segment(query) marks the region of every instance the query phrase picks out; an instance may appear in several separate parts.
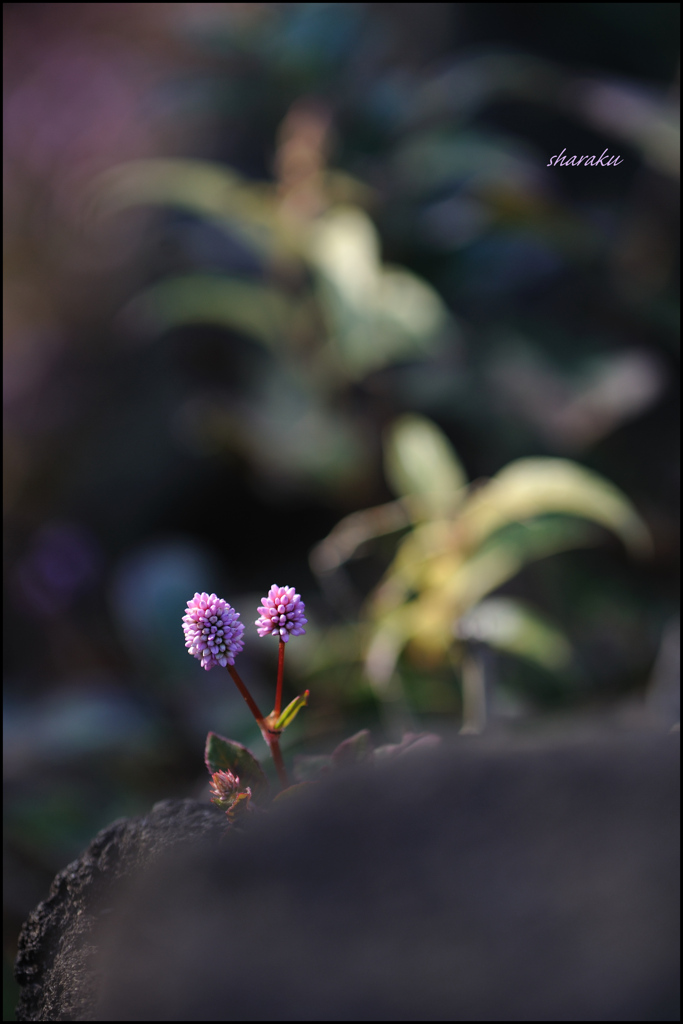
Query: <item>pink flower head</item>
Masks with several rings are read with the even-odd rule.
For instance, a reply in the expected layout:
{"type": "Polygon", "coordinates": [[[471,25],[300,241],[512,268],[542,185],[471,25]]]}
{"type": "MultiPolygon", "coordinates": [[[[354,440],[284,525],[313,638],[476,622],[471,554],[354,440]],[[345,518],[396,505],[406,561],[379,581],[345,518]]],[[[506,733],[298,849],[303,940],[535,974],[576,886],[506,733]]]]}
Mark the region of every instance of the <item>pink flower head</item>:
{"type": "Polygon", "coordinates": [[[239,614],[225,600],[218,598],[215,594],[195,593],[194,598],[188,602],[186,612],[183,618],[183,628],[189,653],[200,660],[202,667],[207,671],[217,665],[225,667],[229,664],[234,665],[234,657],[242,651],[244,626],[239,620],[239,614]]]}
{"type": "Polygon", "coordinates": [[[247,811],[251,810],[250,805],[252,795],[250,786],[240,790],[240,782],[239,777],[235,775],[229,770],[220,770],[213,773],[210,789],[212,803],[225,810],[228,818],[231,822],[235,821],[247,811]]]}
{"type": "Polygon", "coordinates": [[[262,599],[262,604],[258,609],[260,616],[256,621],[258,632],[260,636],[274,635],[286,643],[291,636],[301,635],[305,633],[303,626],[308,621],[304,616],[305,606],[300,597],[291,587],[279,587],[273,584],[267,596],[262,599]]]}
{"type": "Polygon", "coordinates": [[[212,781],[210,787],[210,791],[212,798],[218,801],[230,800],[239,789],[239,777],[235,775],[229,770],[220,770],[212,774],[212,781]]]}

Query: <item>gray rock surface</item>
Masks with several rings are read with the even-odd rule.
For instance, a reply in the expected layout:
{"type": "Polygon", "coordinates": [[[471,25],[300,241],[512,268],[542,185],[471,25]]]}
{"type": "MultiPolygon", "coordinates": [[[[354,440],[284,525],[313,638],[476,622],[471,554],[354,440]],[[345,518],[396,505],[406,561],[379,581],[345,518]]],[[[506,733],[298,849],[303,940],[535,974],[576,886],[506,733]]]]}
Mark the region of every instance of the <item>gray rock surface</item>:
{"type": "MultiPolygon", "coordinates": [[[[471,738],[375,767],[342,772],[251,819],[248,828],[220,844],[206,839],[163,849],[153,864],[130,874],[113,910],[86,929],[92,947],[84,954],[73,906],[63,919],[72,938],[47,936],[52,959],[45,959],[45,929],[37,950],[50,965],[49,977],[32,978],[47,1014],[19,1019],[172,1020],[678,1020],[679,925],[678,736],[657,734],[597,737],[519,745],[471,738]],[[91,1017],[81,1016],[85,993],[98,1004],[91,1017]]],[[[169,829],[181,832],[195,813],[212,834],[211,808],[167,802],[169,829]]],[[[130,825],[118,823],[90,856],[105,876],[119,869],[103,853],[130,825]]],[[[83,915],[92,915],[90,900],[73,890],[83,915]]],[[[23,977],[27,979],[27,939],[23,939],[23,977]]]]}
{"type": "Polygon", "coordinates": [[[111,913],[121,881],[150,866],[162,851],[175,844],[190,842],[201,837],[222,835],[224,818],[214,807],[191,800],[169,800],[156,804],[148,816],[117,820],[99,833],[81,856],[56,875],[47,898],[31,914],[22,928],[14,973],[22,989],[16,1013],[18,1021],[92,1021],[100,983],[93,960],[96,949],[95,927],[111,913]]]}

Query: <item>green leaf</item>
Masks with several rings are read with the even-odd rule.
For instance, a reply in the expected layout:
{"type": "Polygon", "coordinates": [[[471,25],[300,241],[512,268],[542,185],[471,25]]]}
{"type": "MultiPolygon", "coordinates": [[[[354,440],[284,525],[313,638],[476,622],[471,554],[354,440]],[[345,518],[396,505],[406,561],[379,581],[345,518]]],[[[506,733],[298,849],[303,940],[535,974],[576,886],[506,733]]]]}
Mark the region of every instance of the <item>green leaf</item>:
{"type": "Polygon", "coordinates": [[[385,579],[381,600],[375,599],[376,623],[367,648],[365,668],[376,694],[385,692],[402,649],[410,639],[418,640],[423,648],[445,652],[451,642],[454,621],[519,572],[530,561],[568,550],[595,545],[601,541],[600,533],[594,525],[570,516],[546,516],[520,523],[512,523],[497,531],[468,557],[458,557],[443,523],[426,523],[415,528],[402,543],[396,558],[385,579]],[[419,592],[416,600],[408,600],[411,588],[419,592]]]}
{"type": "Polygon", "coordinates": [[[430,514],[445,516],[452,512],[463,496],[463,490],[467,482],[465,472],[447,437],[436,425],[426,418],[413,414],[408,414],[397,419],[388,432],[384,443],[384,465],[386,478],[393,491],[401,497],[415,496],[423,500],[430,514]]]}
{"type": "Polygon", "coordinates": [[[459,525],[470,547],[475,547],[494,532],[509,523],[522,521],[545,513],[561,513],[575,515],[598,523],[616,534],[633,554],[643,556],[651,551],[652,543],[648,529],[632,504],[620,490],[601,476],[569,460],[552,458],[530,458],[514,461],[469,497],[460,515],[459,525]]]}
{"type": "Polygon", "coordinates": [[[240,779],[240,787],[250,787],[255,800],[266,797],[269,787],[268,781],[259,763],[250,751],[244,746],[235,741],[229,740],[213,732],[208,732],[205,750],[205,763],[210,774],[223,770],[229,770],[240,779]]]}
{"type": "Polygon", "coordinates": [[[307,705],[310,691],[306,689],[305,693],[297,697],[284,709],[274,725],[275,730],[283,730],[293,721],[301,708],[307,705]]]}
{"type": "Polygon", "coordinates": [[[258,283],[234,280],[217,275],[196,274],[167,279],[147,289],[135,297],[125,309],[124,316],[134,329],[156,334],[174,327],[190,324],[207,323],[238,331],[247,335],[273,351],[282,346],[284,325],[291,319],[291,304],[285,297],[273,288],[258,283]]]}
{"type": "Polygon", "coordinates": [[[331,756],[334,767],[338,767],[342,765],[357,763],[365,760],[372,756],[373,749],[369,730],[366,729],[358,732],[341,743],[336,747],[331,756]]]}
{"type": "Polygon", "coordinates": [[[101,211],[115,211],[137,205],[168,205],[200,216],[237,235],[253,249],[262,254],[270,253],[277,230],[272,196],[261,186],[247,184],[234,172],[221,165],[199,160],[169,158],[132,161],[112,168],[99,177],[94,184],[94,198],[101,211]]]}
{"type": "Polygon", "coordinates": [[[461,563],[458,569],[442,588],[443,597],[453,603],[454,611],[464,611],[476,605],[489,593],[513,578],[524,566],[533,561],[566,551],[598,545],[601,539],[595,527],[570,517],[544,516],[534,520],[510,524],[486,539],[483,544],[461,563]]]}
{"type": "Polygon", "coordinates": [[[458,634],[462,639],[482,641],[498,649],[532,661],[551,671],[566,669],[571,659],[572,649],[565,635],[541,616],[538,612],[520,601],[511,598],[501,597],[485,600],[462,617],[458,626],[458,634]]]}
{"type": "MultiPolygon", "coordinates": [[[[395,152],[393,170],[401,184],[415,196],[428,195],[460,182],[479,178],[484,167],[487,186],[519,179],[520,174],[528,174],[529,156],[521,146],[515,146],[483,131],[465,130],[459,125],[455,128],[429,127],[419,131],[407,132],[395,152]]],[[[478,67],[472,80],[482,84],[483,89],[489,89],[494,81],[497,92],[507,76],[499,72],[500,55],[496,55],[496,70],[483,72],[478,67]]],[[[449,110],[452,102],[461,103],[470,90],[466,88],[453,88],[450,92],[456,99],[449,98],[449,110]]],[[[477,87],[476,94],[479,103],[482,94],[477,87]]]]}
{"type": "Polygon", "coordinates": [[[525,562],[575,548],[595,546],[600,545],[604,539],[601,531],[592,523],[578,517],[553,513],[536,517],[522,522],[513,522],[501,528],[485,540],[477,550],[477,554],[482,554],[495,549],[504,548],[514,553],[525,562]]]}
{"type": "Polygon", "coordinates": [[[381,263],[379,236],[370,218],[360,208],[349,205],[337,205],[317,220],[310,234],[308,257],[318,275],[319,295],[335,351],[350,377],[358,379],[379,368],[400,360],[422,357],[434,351],[439,344],[445,327],[451,324],[451,318],[440,296],[424,281],[404,268],[386,266],[381,263]]]}
{"type": "Polygon", "coordinates": [[[364,665],[367,676],[376,695],[381,696],[387,695],[395,668],[402,649],[409,637],[409,632],[405,627],[410,617],[411,609],[407,604],[384,615],[373,632],[369,642],[364,665]]]}

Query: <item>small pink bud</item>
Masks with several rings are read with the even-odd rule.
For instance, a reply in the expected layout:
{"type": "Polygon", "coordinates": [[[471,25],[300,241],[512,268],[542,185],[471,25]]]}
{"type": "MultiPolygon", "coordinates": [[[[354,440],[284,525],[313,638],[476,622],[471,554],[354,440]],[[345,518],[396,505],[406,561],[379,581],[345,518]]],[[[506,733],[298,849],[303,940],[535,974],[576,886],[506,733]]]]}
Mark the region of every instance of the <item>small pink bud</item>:
{"type": "Polygon", "coordinates": [[[256,622],[260,636],[274,635],[285,642],[292,636],[303,635],[305,631],[302,626],[308,622],[304,616],[305,606],[299,594],[295,593],[294,588],[272,585],[267,596],[262,599],[262,603],[258,609],[260,615],[256,622]]]}

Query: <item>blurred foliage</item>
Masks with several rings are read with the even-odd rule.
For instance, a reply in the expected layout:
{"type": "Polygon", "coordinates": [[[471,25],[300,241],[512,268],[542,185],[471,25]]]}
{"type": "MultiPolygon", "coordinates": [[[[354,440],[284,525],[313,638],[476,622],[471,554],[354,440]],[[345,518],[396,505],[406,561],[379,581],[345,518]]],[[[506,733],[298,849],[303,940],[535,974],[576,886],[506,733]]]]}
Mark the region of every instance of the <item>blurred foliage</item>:
{"type": "MultiPolygon", "coordinates": [[[[365,670],[377,694],[386,692],[405,645],[422,669],[431,669],[448,660],[457,665],[462,656],[462,640],[473,639],[528,658],[552,670],[566,667],[571,648],[561,631],[546,624],[539,615],[511,598],[485,602],[485,596],[515,576],[529,561],[595,542],[594,534],[566,516],[577,516],[613,530],[633,553],[641,556],[652,551],[649,531],[629,501],[611,484],[569,460],[542,458],[516,460],[489,480],[468,488],[462,467],[445,436],[429,421],[413,414],[400,418],[389,431],[385,443],[386,472],[400,501],[346,517],[312,553],[312,566],[320,573],[334,573],[370,539],[410,524],[382,580],[369,597],[364,617],[370,629],[359,626],[358,638],[365,637],[365,670]]],[[[352,628],[347,653],[353,659],[352,628]]]]}
{"type": "Polygon", "coordinates": [[[257,392],[250,395],[248,407],[225,403],[209,428],[219,432],[221,445],[237,450],[266,468],[273,463],[284,464],[293,478],[301,474],[310,485],[339,489],[368,469],[362,438],[363,424],[352,410],[339,408],[340,396],[351,384],[388,365],[433,354],[449,331],[453,333],[452,319],[439,295],[423,280],[403,268],[382,265],[378,233],[363,208],[338,199],[364,194],[364,186],[350,177],[326,172],[323,161],[328,116],[323,108],[303,102],[290,111],[280,132],[282,142],[276,161],[281,177],[271,186],[250,184],[219,166],[192,161],[148,161],[112,169],[95,186],[94,207],[112,212],[136,204],[162,204],[190,211],[229,233],[265,264],[258,280],[215,274],[191,274],[160,281],[135,298],[124,313],[128,328],[151,335],[179,327],[204,323],[236,331],[263,345],[274,359],[261,371],[257,392]]]}
{"type": "MultiPolygon", "coordinates": [[[[54,875],[106,823],[170,795],[208,795],[200,748],[213,727],[259,752],[259,733],[230,681],[202,671],[183,649],[180,619],[194,591],[218,591],[248,618],[273,579],[294,583],[307,604],[307,635],[287,647],[286,700],[310,687],[310,705],[285,733],[285,756],[326,754],[349,733],[368,727],[394,741],[403,728],[480,726],[483,694],[493,719],[533,721],[539,712],[617,705],[630,697],[669,708],[678,555],[678,6],[669,4],[5,4],[5,605],[6,953],[11,958],[18,925],[54,875]],[[624,158],[618,169],[547,168],[553,154],[603,152],[624,158]]],[[[264,706],[273,695],[274,651],[248,637],[239,668],[264,706]]]]}

